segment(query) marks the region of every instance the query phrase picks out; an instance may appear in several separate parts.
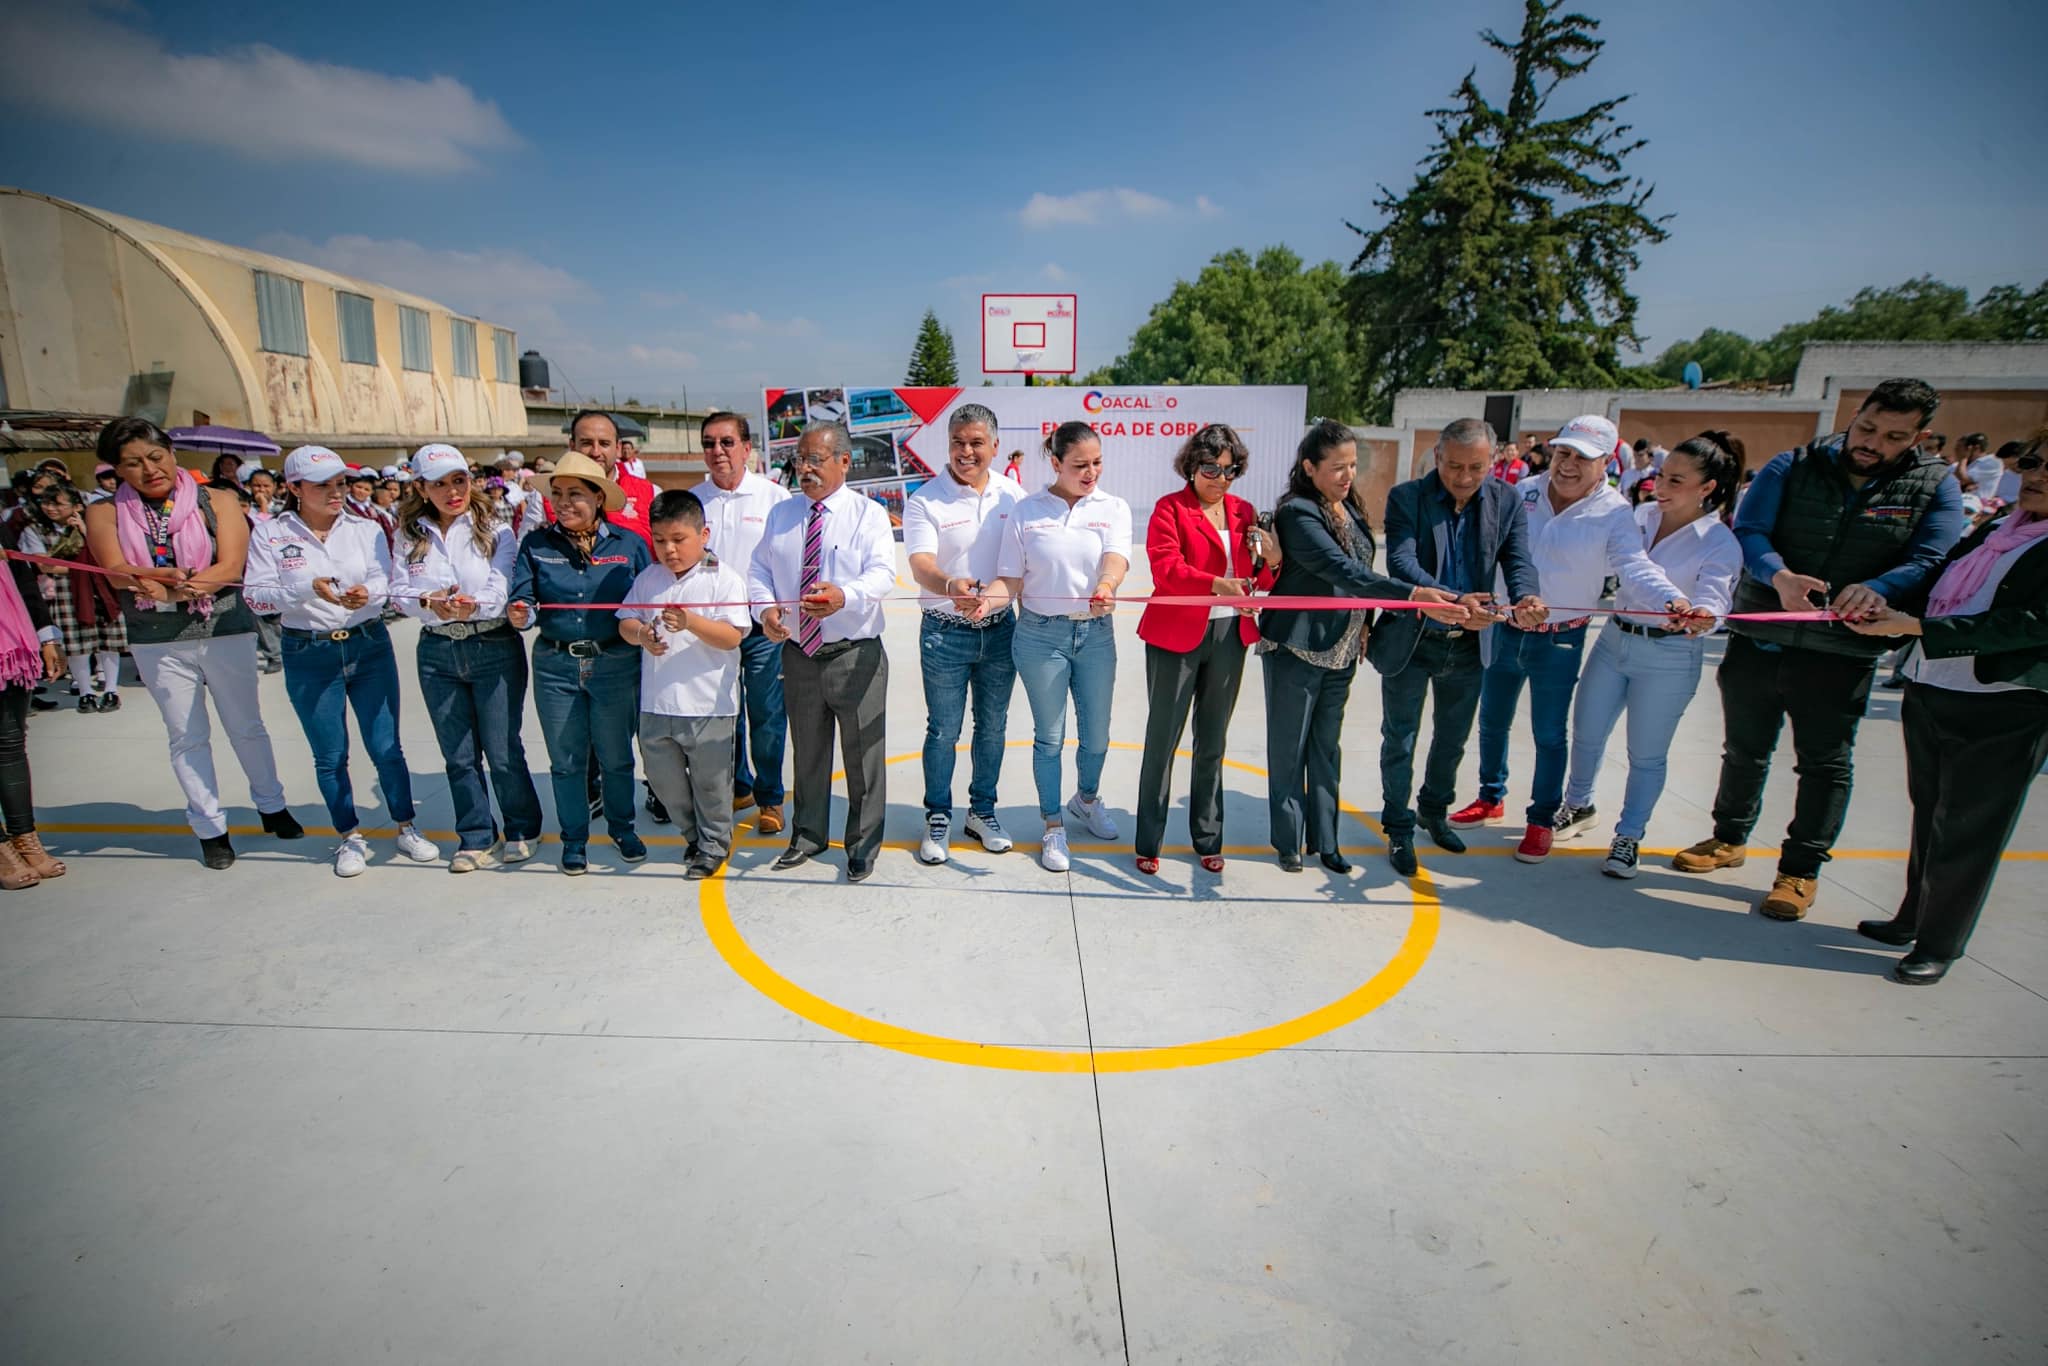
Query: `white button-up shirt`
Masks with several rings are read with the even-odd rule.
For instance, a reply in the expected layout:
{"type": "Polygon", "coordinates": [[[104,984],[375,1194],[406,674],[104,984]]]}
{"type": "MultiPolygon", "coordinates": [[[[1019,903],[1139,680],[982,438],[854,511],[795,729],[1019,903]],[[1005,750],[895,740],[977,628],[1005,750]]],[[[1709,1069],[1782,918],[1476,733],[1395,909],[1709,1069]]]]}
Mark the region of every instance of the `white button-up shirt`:
{"type": "Polygon", "coordinates": [[[471,626],[505,617],[509,584],[518,545],[509,525],[495,527],[492,552],[487,558],[476,546],[470,513],[465,512],[454,522],[445,536],[434,517],[423,517],[410,534],[400,533],[394,576],[400,586],[394,590],[393,604],[401,611],[431,625],[448,624],[419,601],[423,595],[451,590],[476,600],[471,626]],[[412,553],[416,544],[425,543],[425,554],[415,560],[412,553]]]}
{"type": "Polygon", "coordinates": [[[767,513],[776,505],[792,496],[783,486],[749,470],[733,490],[722,490],[708,478],[693,489],[704,508],[711,554],[745,581],[755,551],[766,528],[767,513]]]}
{"type": "MultiPolygon", "coordinates": [[[[1906,668],[1907,677],[1923,685],[1964,692],[1985,693],[2025,690],[2025,685],[2005,681],[1987,682],[1978,679],[1975,672],[1976,656],[1955,656],[1938,659],[1929,659],[1923,650],[1914,648],[1906,668]]],[[[1968,616],[1988,611],[2003,580],[2024,554],[2035,548],[2035,541],[2026,541],[2012,547],[1997,559],[1980,587],[1970,598],[1959,604],[1949,615],[1968,616]]]]}
{"type": "MultiPolygon", "coordinates": [[[[1016,505],[1026,497],[1021,485],[991,470],[981,492],[959,482],[947,467],[923,483],[906,502],[902,518],[903,542],[906,554],[933,553],[939,572],[948,578],[968,578],[987,586],[997,580],[1000,545],[1016,505]]],[[[919,598],[924,609],[956,615],[950,599],[926,594],[919,598]]]]}
{"type": "Polygon", "coordinates": [[[243,594],[253,612],[280,615],[284,628],[324,631],[352,628],[379,617],[388,596],[391,571],[390,551],[382,528],[376,522],[345,514],[336,519],[323,542],[293,511],[252,526],[243,594]],[[369,590],[368,603],[353,611],[317,596],[312,585],[318,579],[331,579],[331,590],[338,594],[360,584],[369,590]]]}
{"type": "MultiPolygon", "coordinates": [[[[880,637],[883,627],[882,604],[896,586],[894,535],[887,514],[880,504],[844,485],[822,501],[820,582],[836,585],[845,595],[845,607],[821,620],[823,643],[880,637]]],[[[783,622],[795,640],[798,626],[796,603],[801,594],[804,544],[813,501],[800,493],[772,507],[749,567],[747,594],[757,621],[768,607],[784,607],[783,622]]]]}
{"type": "Polygon", "coordinates": [[[1027,609],[1048,616],[1073,616],[1087,612],[1091,596],[1102,579],[1101,564],[1107,554],[1117,554],[1129,562],[1131,551],[1131,514],[1127,502],[1098,488],[1072,505],[1049,489],[1022,499],[1013,510],[1000,548],[997,573],[1003,578],[1022,578],[1022,605],[1027,609]]]}
{"type": "MultiPolygon", "coordinates": [[[[1652,500],[1634,509],[1642,548],[1680,595],[1693,606],[1723,617],[1731,608],[1734,583],[1742,570],[1743,558],[1739,541],[1715,511],[1709,511],[1655,544],[1661,521],[1662,507],[1652,500]]],[[[1617,590],[1615,607],[1634,612],[1661,612],[1668,601],[1653,601],[1641,594],[1635,581],[1625,581],[1617,590]]],[[[1643,616],[1631,616],[1634,623],[1656,628],[1665,624],[1643,616]]]]}
{"type": "MultiPolygon", "coordinates": [[[[1620,593],[1659,608],[1681,594],[1647,554],[1631,508],[1621,495],[1603,484],[1559,513],[1548,496],[1548,473],[1521,482],[1516,486],[1525,508],[1531,555],[1539,574],[1540,596],[1551,609],[1552,623],[1568,620],[1599,604],[1605,580],[1611,572],[1621,581],[1620,593]]],[[[1503,573],[1496,573],[1496,600],[1512,602],[1503,573]]]]}
{"type": "MultiPolygon", "coordinates": [[[[739,648],[715,649],[692,631],[675,632],[660,624],[661,608],[630,607],[617,610],[618,619],[651,623],[667,645],[667,653],[657,656],[642,648],[640,710],[675,717],[734,716],[739,711],[739,648]]],[[[628,599],[634,604],[655,603],[685,607],[705,617],[730,624],[745,632],[750,625],[745,582],[728,566],[702,561],[680,577],[658,562],[639,573],[631,588],[628,599]]]]}

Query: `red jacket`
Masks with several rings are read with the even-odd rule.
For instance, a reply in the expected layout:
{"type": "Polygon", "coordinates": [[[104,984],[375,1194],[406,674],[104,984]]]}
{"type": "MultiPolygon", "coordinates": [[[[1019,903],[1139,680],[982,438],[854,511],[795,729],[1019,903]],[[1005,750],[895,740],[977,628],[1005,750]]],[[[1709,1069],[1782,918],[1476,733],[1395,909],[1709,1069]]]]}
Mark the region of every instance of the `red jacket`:
{"type": "MultiPolygon", "coordinates": [[[[1224,549],[1192,489],[1183,488],[1158,500],[1149,522],[1146,544],[1156,594],[1167,596],[1212,595],[1216,577],[1252,578],[1251,560],[1246,545],[1246,530],[1256,523],[1256,510],[1247,500],[1226,493],[1224,502],[1228,527],[1229,565],[1226,569],[1224,549]]],[[[1137,629],[1141,639],[1170,651],[1184,653],[1197,648],[1208,626],[1210,608],[1173,605],[1147,604],[1137,629]]],[[[1239,617],[1239,635],[1247,646],[1259,639],[1255,617],[1239,617]]],[[[1275,572],[1269,567],[1256,576],[1259,588],[1270,588],[1275,572]]]]}

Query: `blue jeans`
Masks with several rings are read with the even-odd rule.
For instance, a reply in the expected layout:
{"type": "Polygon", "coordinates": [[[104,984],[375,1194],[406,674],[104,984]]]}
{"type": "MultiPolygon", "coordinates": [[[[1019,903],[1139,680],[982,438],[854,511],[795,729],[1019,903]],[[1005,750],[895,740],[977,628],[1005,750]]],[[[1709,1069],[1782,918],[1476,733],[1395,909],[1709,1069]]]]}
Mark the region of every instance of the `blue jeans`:
{"type": "Polygon", "coordinates": [[[593,753],[601,771],[602,805],[608,831],[614,840],[633,833],[635,804],[633,746],[639,711],[640,651],[617,644],[592,657],[575,657],[555,649],[544,639],[535,640],[532,662],[535,704],[549,751],[551,784],[563,843],[586,844],[589,837],[588,771],[593,753]]]}
{"type": "Polygon", "coordinates": [[[782,678],[782,649],[755,626],[740,644],[742,705],[736,721],[733,797],[751,796],[760,807],[780,807],[786,799],[783,772],[787,733],[782,678]]]}
{"type": "Polygon", "coordinates": [[[1061,811],[1061,752],[1064,747],[1067,697],[1072,694],[1078,735],[1077,780],[1079,794],[1097,796],[1109,742],[1109,718],[1115,678],[1116,656],[1113,622],[1108,616],[1075,621],[1021,610],[1012,641],[1016,675],[1025,690],[1033,718],[1034,733],[1032,769],[1042,818],[1051,819],[1061,811]]]}
{"type": "Polygon", "coordinates": [[[1566,801],[1573,806],[1588,805],[1608,739],[1625,707],[1628,774],[1616,834],[1640,841],[1665,784],[1668,752],[1679,722],[1697,687],[1703,667],[1704,640],[1678,636],[1655,638],[1625,632],[1610,619],[1587,659],[1575,706],[1566,801]]]}
{"type": "Polygon", "coordinates": [[[353,709],[392,819],[400,825],[412,822],[415,814],[409,771],[400,745],[398,719],[399,678],[393,649],[386,626],[375,620],[353,628],[345,641],[319,640],[286,634],[281,643],[287,695],[300,720],[312,751],[317,782],[336,831],[344,836],[359,826],[348,767],[347,710],[353,709]]]}
{"type": "Polygon", "coordinates": [[[1479,715],[1481,799],[1491,803],[1504,802],[1508,775],[1508,738],[1525,680],[1530,688],[1536,762],[1526,820],[1533,825],[1550,825],[1561,802],[1568,757],[1567,727],[1587,634],[1585,625],[1561,632],[1525,632],[1505,622],[1493,628],[1492,657],[1483,677],[1479,715]]]}
{"type": "Polygon", "coordinates": [[[503,629],[456,641],[426,630],[420,634],[416,655],[419,682],[445,763],[461,849],[484,850],[493,844],[498,827],[491,812],[491,793],[495,789],[507,839],[533,841],[541,833],[542,811],[521,736],[529,674],[523,643],[515,630],[503,629]]]}
{"type": "Polygon", "coordinates": [[[928,719],[922,754],[925,812],[951,815],[957,743],[962,729],[971,686],[973,694],[974,732],[971,744],[970,814],[993,815],[997,782],[1004,754],[1008,710],[1017,671],[1013,654],[1014,614],[1006,613],[998,623],[977,630],[924,615],[920,629],[921,668],[928,719]]]}

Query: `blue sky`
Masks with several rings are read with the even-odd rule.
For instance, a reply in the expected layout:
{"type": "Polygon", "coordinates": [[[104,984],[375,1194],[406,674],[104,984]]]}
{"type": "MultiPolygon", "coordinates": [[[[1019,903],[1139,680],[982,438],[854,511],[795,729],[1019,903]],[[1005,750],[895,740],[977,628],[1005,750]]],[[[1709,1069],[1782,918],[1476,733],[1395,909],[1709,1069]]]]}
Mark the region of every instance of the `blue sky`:
{"type": "MultiPolygon", "coordinates": [[[[925,306],[952,326],[973,384],[980,291],[1064,289],[1080,295],[1081,367],[1110,360],[1155,301],[1219,250],[1283,242],[1308,259],[1351,259],[1377,183],[1405,187],[1431,136],[1425,115],[1475,62],[1489,91],[1503,93],[1506,67],[1474,34],[1520,24],[1514,0],[1328,4],[938,5],[629,5],[156,3],[0,0],[0,48],[13,54],[0,94],[0,180],[400,285],[514,328],[582,392],[754,404],[761,384],[896,382],[925,306]]],[[[2048,37],[2048,7],[2031,0],[1671,4],[1586,0],[1609,47],[1560,101],[1635,92],[1625,112],[1651,144],[1632,162],[1675,221],[1636,278],[1648,351],[1713,324],[1761,334],[1869,285],[1927,273],[1971,287],[2048,278],[2048,86],[2034,65],[2048,37]]]]}

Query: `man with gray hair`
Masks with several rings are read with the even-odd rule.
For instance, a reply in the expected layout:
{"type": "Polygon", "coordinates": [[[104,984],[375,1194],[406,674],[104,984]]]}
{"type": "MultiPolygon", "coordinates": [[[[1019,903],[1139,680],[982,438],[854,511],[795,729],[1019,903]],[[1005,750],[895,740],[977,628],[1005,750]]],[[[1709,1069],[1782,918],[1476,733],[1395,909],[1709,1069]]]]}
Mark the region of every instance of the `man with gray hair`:
{"type": "Polygon", "coordinates": [[[1026,496],[1021,486],[993,469],[1000,445],[996,415],[984,405],[966,402],[948,416],[948,459],[943,469],[907,499],[902,519],[903,541],[912,575],[922,590],[921,661],[928,720],[922,755],[926,830],[917,855],[922,863],[948,862],[956,748],[972,690],[974,715],[967,831],[991,854],[1013,847],[995,814],[996,784],[1004,753],[1008,709],[1016,674],[1011,652],[1015,615],[1007,603],[992,612],[983,593],[994,580],[1001,539],[1015,505],[1026,496]]]}
{"type": "Polygon", "coordinates": [[[1385,515],[1388,575],[1401,582],[1453,591],[1469,612],[1465,626],[1442,624],[1411,612],[1384,613],[1370,633],[1366,656],[1382,677],[1382,818],[1392,866],[1403,876],[1414,876],[1418,866],[1413,844],[1417,813],[1409,805],[1424,697],[1435,692],[1433,735],[1417,806],[1433,841],[1448,853],[1466,850],[1447,816],[1479,703],[1483,673],[1479,632],[1504,618],[1489,589],[1497,568],[1503,575],[1516,613],[1533,625],[1541,611],[1537,570],[1529,553],[1525,513],[1514,489],[1500,477],[1490,477],[1496,436],[1484,420],[1469,418],[1450,423],[1436,444],[1434,470],[1390,490],[1385,515]]]}

